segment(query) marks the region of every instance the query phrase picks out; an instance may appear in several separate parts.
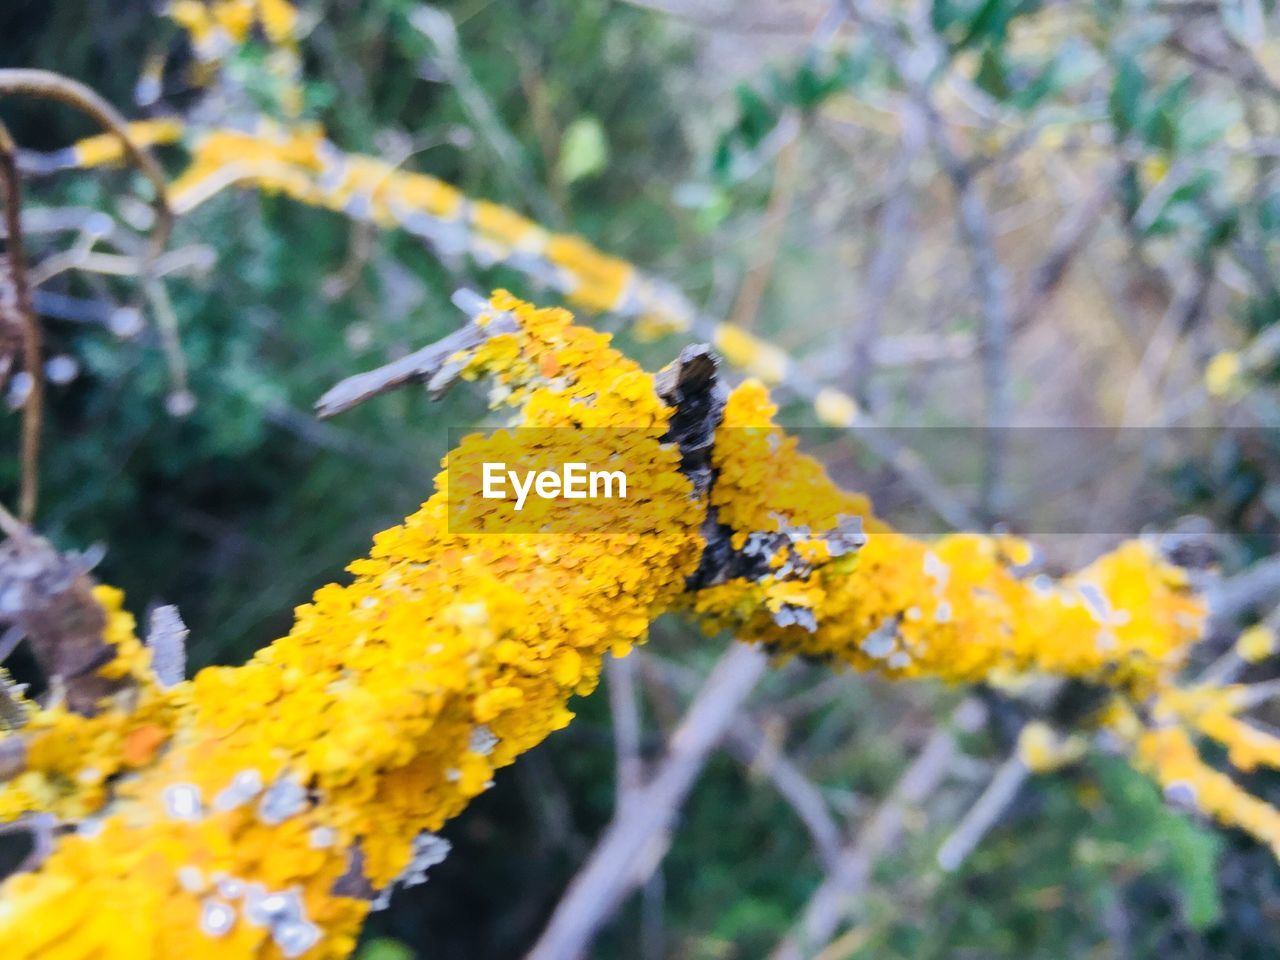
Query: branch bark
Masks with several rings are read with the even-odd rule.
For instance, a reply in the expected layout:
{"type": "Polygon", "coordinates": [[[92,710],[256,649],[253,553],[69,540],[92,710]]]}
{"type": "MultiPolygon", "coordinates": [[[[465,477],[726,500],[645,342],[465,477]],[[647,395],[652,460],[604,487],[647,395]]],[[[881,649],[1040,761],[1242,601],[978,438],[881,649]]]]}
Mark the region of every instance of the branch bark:
{"type": "Polygon", "coordinates": [[[584,956],[599,929],[624,896],[651,872],[655,864],[643,855],[668,828],[713,750],[725,735],[735,715],[767,668],[767,656],[759,648],[736,644],[722,656],[671,738],[668,752],[652,778],[610,824],[589,859],[574,878],[541,937],[527,955],[527,960],[572,960],[584,956]]]}

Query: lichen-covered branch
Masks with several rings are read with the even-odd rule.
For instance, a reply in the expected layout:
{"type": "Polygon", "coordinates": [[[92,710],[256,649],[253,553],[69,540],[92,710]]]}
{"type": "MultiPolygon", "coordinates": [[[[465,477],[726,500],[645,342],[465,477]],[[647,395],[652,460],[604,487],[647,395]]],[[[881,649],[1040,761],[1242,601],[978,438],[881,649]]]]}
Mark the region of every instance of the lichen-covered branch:
{"type": "MultiPolygon", "coordinates": [[[[364,916],[396,883],[416,880],[445,847],[434,833],[488,785],[494,772],[570,721],[569,698],[595,688],[605,651],[626,654],[659,612],[681,609],[713,630],[728,628],[780,655],[801,654],[897,678],[928,677],[967,682],[1033,672],[1083,679],[1109,692],[1112,704],[1100,718],[1132,743],[1136,762],[1206,811],[1274,843],[1279,815],[1260,800],[1228,792],[1170,732],[1192,730],[1193,710],[1178,699],[1177,674],[1202,625],[1203,609],[1182,574],[1146,542],[1132,542],[1061,582],[1019,574],[1030,549],[1018,539],[960,534],[928,544],[891,532],[871,514],[864,499],[841,491],[775,426],[764,389],[750,381],[721,401],[708,356],[696,350],[659,378],[645,372],[560,310],[539,310],[499,293],[472,323],[506,329],[452,355],[463,377],[493,377],[496,399],[524,427],[548,428],[560,459],[581,458],[607,427],[619,440],[607,454],[644,485],[647,503],[624,502],[604,533],[450,532],[447,468],[420,512],[377,536],[370,556],[351,564],[352,582],[323,588],[299,610],[293,630],[242,666],[211,668],[174,687],[156,683],[116,591],[96,587],[115,657],[96,670],[105,679],[129,678],[126,695],[108,693],[91,716],[72,711],[65,701],[24,705],[25,722],[0,742],[21,745],[24,760],[0,791],[0,818],[52,814],[68,825],[39,869],[11,877],[0,890],[0,936],[10,957],[104,956],[339,957],[349,952],[364,916]]],[[[504,442],[500,434],[467,437],[445,466],[504,442]]]]}
{"type": "MultiPolygon", "coordinates": [[[[719,381],[712,346],[691,346],[666,370],[650,375],[561,310],[538,310],[503,293],[467,308],[472,322],[451,339],[342,383],[321,400],[320,413],[333,415],[405,382],[423,381],[435,392],[457,378],[490,380],[492,404],[543,438],[541,453],[558,462],[609,460],[642,491],[591,531],[515,532],[482,502],[469,511],[470,534],[451,523],[450,500],[468,463],[505,459],[510,434],[471,435],[451,454],[421,510],[377,536],[370,554],[298,609],[291,631],[240,667],[218,667],[181,679],[181,620],[160,616],[144,646],[117,590],[91,582],[86,565],[26,536],[1,546],[0,621],[30,640],[50,687],[36,700],[0,673],[0,821],[38,833],[40,855],[0,886],[0,942],[12,958],[346,957],[366,916],[400,884],[419,882],[448,849],[437,833],[508,764],[571,720],[570,699],[594,690],[605,652],[626,655],[660,613],[681,612],[714,633],[728,631],[779,658],[799,655],[892,678],[994,683],[1043,675],[1092,685],[1104,706],[1087,722],[1110,733],[1171,798],[1280,849],[1280,812],[1201,759],[1196,740],[1220,743],[1237,770],[1280,765],[1280,740],[1244,719],[1251,691],[1215,683],[1183,685],[1179,677],[1206,618],[1185,572],[1148,540],[1128,542],[1083,570],[1058,580],[1033,572],[1031,546],[1017,538],[960,533],[927,543],[896,533],[875,517],[864,497],[839,490],[776,424],[767,386],[792,386],[827,424],[856,428],[866,418],[845,392],[799,383],[788,354],[732,324],[709,324],[675,291],[628,263],[433,178],[337,149],[319,129],[300,124],[299,18],[287,0],[174,0],[168,12],[192,37],[197,73],[212,82],[227,51],[255,34],[266,38],[286,121],[195,126],[169,119],[130,124],[52,155],[23,157],[24,170],[38,173],[117,162],[156,144],[181,145],[189,161],[175,182],[156,184],[157,203],[182,214],[237,183],[420,236],[439,251],[512,266],[584,308],[636,316],[645,327],[698,332],[727,360],[757,377],[729,393],[719,381]]],[[[1049,770],[1071,751],[1038,726],[1018,751],[1032,773],[1049,770]]],[[[826,902],[858,881],[867,853],[856,851],[826,902]]],[[[540,506],[548,529],[573,515],[579,504],[553,500],[540,506]]]]}

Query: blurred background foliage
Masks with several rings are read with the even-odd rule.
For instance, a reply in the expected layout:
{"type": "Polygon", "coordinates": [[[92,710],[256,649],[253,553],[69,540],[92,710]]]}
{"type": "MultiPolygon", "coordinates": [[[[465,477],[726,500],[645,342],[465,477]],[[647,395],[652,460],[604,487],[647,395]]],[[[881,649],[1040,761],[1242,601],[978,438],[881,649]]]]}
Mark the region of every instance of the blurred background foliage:
{"type": "MultiPolygon", "coordinates": [[[[345,150],[380,154],[572,232],[675,282],[705,310],[782,343],[807,378],[844,386],[886,424],[974,424],[990,412],[983,386],[990,345],[956,197],[976,191],[1013,321],[1004,345],[1016,422],[1205,428],[1202,447],[1171,463],[1163,496],[1234,534],[1219,540],[1229,570],[1274,551],[1280,507],[1277,419],[1280,205],[1280,47],[1273,3],[936,1],[930,4],[561,0],[468,0],[440,5],[456,24],[465,78],[412,23],[413,0],[329,0],[306,4],[305,111],[345,150]],[[466,90],[480,95],[499,131],[479,129],[466,90]]],[[[484,398],[463,388],[436,405],[412,389],[383,397],[327,424],[314,421],[309,405],[329,384],[435,339],[457,325],[451,291],[499,285],[547,301],[523,276],[439,258],[410,236],[371,232],[336,215],[247,192],[228,192],[179,223],[172,245],[212,255],[168,284],[196,406],[176,417],[163,340],[150,321],[136,336],[50,313],[45,324],[52,351],[74,359],[79,375],[52,390],[39,527],[64,547],[106,544],[101,577],[124,588],[135,610],[176,602],[192,631],[193,666],[238,662],[289,627],[291,609],[427,495],[450,429],[479,421],[484,398]]],[[[951,781],[908,817],[905,839],[880,860],[848,932],[822,957],[1274,957],[1280,950],[1280,872],[1267,851],[1170,811],[1149,782],[1098,750],[1063,774],[1035,778],[959,871],[938,870],[936,848],[1010,746],[998,722],[968,734],[951,781]]],[[[455,853],[369,925],[362,960],[515,958],[531,943],[614,807],[614,744],[604,695],[578,702],[579,721],[513,767],[447,831],[455,853]]],[[[625,960],[762,958],[791,924],[822,875],[809,836],[755,764],[722,755],[702,773],[653,880],[621,909],[592,955],[625,960]]],[[[752,715],[816,786],[841,828],[851,830],[874,809],[958,693],[924,686],[896,688],[797,662],[771,676],[753,699],[752,715]]],[[[184,41],[146,0],[9,0],[0,11],[0,65],[49,67],[86,81],[126,111],[147,57],[162,50],[181,65],[184,41]]],[[[127,227],[146,227],[131,176],[112,170],[33,183],[39,204],[107,210],[127,227]]],[[[90,132],[74,115],[49,105],[5,102],[2,115],[24,148],[50,151],[90,132]]],[[[717,646],[664,619],[643,657],[701,675],[717,646]]],[[[644,670],[644,755],[656,757],[687,696],[644,670]]],[[[1148,493],[1126,478],[1075,478],[1119,531],[1148,493]]],[[[262,50],[248,44],[231,66],[241,94],[261,110],[276,108],[262,50]]],[[[135,302],[129,281],[71,273],[53,291],[119,306],[135,302]]],[[[675,355],[679,341],[642,342],[620,329],[623,347],[653,366],[675,355]]],[[[1065,537],[1050,547],[1051,564],[1077,562],[1099,545],[1065,537]]],[[[171,82],[161,103],[199,111],[200,91],[171,82]]],[[[1006,503],[1003,517],[1031,522],[1034,500],[1006,503]]],[[[17,463],[4,459],[0,487],[12,500],[17,463]]],[[[17,416],[8,415],[2,439],[16,450],[17,416]]]]}

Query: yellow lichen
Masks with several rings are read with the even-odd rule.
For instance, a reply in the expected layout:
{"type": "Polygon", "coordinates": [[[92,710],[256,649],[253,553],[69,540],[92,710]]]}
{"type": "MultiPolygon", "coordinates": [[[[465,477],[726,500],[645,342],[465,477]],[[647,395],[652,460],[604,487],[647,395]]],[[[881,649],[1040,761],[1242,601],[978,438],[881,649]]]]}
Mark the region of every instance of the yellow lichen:
{"type": "MultiPolygon", "coordinates": [[[[1130,542],[1061,581],[1024,574],[1031,548],[1018,538],[957,534],[927,543],[893,532],[873,515],[865,498],[843,492],[772,423],[773,408],[762,386],[748,381],[729,396],[712,450],[713,484],[701,498],[681,470],[681,451],[665,436],[673,412],[657,394],[654,378],[611,348],[608,336],[575,325],[564,310],[538,310],[500,292],[474,323],[489,330],[500,315],[511,329],[453,357],[465,376],[501,383],[494,401],[513,409],[526,455],[620,463],[635,480],[638,497],[607,506],[591,531],[557,531],[579,505],[547,500],[533,530],[513,531],[500,502],[474,498],[473,458],[515,455],[513,430],[470,435],[450,454],[432,497],[403,523],[376,535],[371,555],[350,565],[351,583],[323,587],[297,611],[294,629],[240,667],[214,667],[170,689],[147,680],[147,657],[114,590],[98,589],[118,657],[103,670],[137,681],[91,719],[46,706],[14,733],[28,745],[28,770],[0,789],[4,816],[48,810],[85,828],[59,842],[48,862],[0,887],[0,938],[18,958],[143,956],[340,957],[349,953],[373,892],[384,890],[437,842],[431,835],[488,785],[495,771],[570,721],[569,698],[595,688],[605,653],[625,654],[663,611],[685,609],[711,628],[732,627],[742,639],[893,676],[964,682],[1047,674],[1082,679],[1112,690],[1113,703],[1096,719],[1131,747],[1137,763],[1167,786],[1189,783],[1200,809],[1274,843],[1280,815],[1199,761],[1184,724],[1226,743],[1241,768],[1276,761],[1273,742],[1236,726],[1242,700],[1233,687],[1181,690],[1175,680],[1205,616],[1184,575],[1144,542],[1130,542]],[[749,574],[701,583],[696,579],[710,510],[749,574]],[[263,921],[262,901],[288,910],[263,921]],[[1141,706],[1154,702],[1153,727],[1139,718],[1141,706]],[[129,915],[129,937],[110,915],[129,915]]],[[[1077,757],[1084,741],[1031,726],[1019,746],[1025,763],[1040,771],[1077,757]]]]}

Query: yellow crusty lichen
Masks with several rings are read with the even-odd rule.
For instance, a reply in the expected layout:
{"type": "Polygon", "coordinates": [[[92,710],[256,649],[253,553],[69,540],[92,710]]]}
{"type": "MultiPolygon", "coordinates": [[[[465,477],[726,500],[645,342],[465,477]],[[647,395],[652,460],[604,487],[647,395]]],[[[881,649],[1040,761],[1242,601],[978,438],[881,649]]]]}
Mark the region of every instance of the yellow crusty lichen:
{"type": "Polygon", "coordinates": [[[858,421],[859,411],[857,403],[850,395],[827,386],[818,392],[814,400],[814,412],[820,422],[825,425],[842,428],[852,427],[858,421]]]}
{"type": "MultiPolygon", "coordinates": [[[[99,588],[118,656],[106,669],[138,680],[90,719],[48,705],[9,735],[27,744],[29,769],[0,788],[0,816],[50,812],[79,825],[37,870],[12,876],[0,889],[0,940],[12,958],[347,956],[373,899],[441,854],[435,831],[487,786],[495,771],[569,721],[568,699],[595,687],[605,652],[626,653],[661,611],[680,609],[779,651],[817,656],[894,676],[970,681],[1023,671],[1078,677],[1111,689],[1114,703],[1100,718],[1165,786],[1191,782],[1199,808],[1274,843],[1280,815],[1198,760],[1187,729],[1235,742],[1240,766],[1274,761],[1268,746],[1201,716],[1240,708],[1235,692],[1179,691],[1175,678],[1204,613],[1182,576],[1142,543],[1126,544],[1076,575],[1057,581],[1024,576],[1031,549],[1016,538],[957,535],[926,544],[892,532],[872,515],[865,499],[839,490],[776,426],[764,387],[748,382],[729,395],[712,450],[713,483],[701,496],[681,471],[681,451],[665,437],[673,411],[657,396],[655,379],[609,347],[609,336],[576,326],[563,310],[538,310],[500,292],[475,322],[480,328],[505,319],[481,345],[449,358],[465,375],[496,380],[493,397],[557,455],[608,454],[638,479],[647,503],[621,502],[610,533],[512,533],[481,515],[470,518],[488,533],[457,534],[449,518],[450,468],[438,475],[436,493],[405,522],[377,535],[370,556],[351,564],[352,583],[324,587],[297,611],[294,629],[239,668],[213,667],[170,689],[155,685],[117,592],[99,588]],[[708,519],[718,530],[749,574],[714,576],[701,568],[708,519]],[[608,451],[588,448],[611,430],[618,439],[608,451]],[[627,528],[637,516],[651,518],[649,530],[627,528]],[[1153,700],[1156,726],[1138,719],[1153,700]]],[[[445,464],[509,451],[509,433],[466,438],[445,464]]],[[[1028,733],[1027,762],[1046,769],[1077,749],[1047,749],[1028,733]]]]}
{"type": "Polygon", "coordinates": [[[1034,773],[1048,773],[1075,762],[1083,756],[1087,748],[1087,738],[1079,733],[1064,735],[1043,721],[1030,721],[1020,731],[1017,742],[1017,754],[1027,768],[1034,773]]]}
{"type": "MultiPolygon", "coordinates": [[[[1229,764],[1244,772],[1260,766],[1280,767],[1280,738],[1238,716],[1248,704],[1245,687],[1204,685],[1182,689],[1178,677],[1203,629],[1206,607],[1190,588],[1185,571],[1166,562],[1156,547],[1145,541],[1129,541],[1077,573],[1058,579],[1024,573],[1034,556],[1029,543],[1012,537],[953,533],[928,544],[893,532],[870,513],[864,500],[836,489],[816,462],[797,453],[796,442],[772,424],[774,409],[761,385],[748,382],[731,394],[712,455],[719,474],[710,500],[741,550],[764,530],[791,535],[765,541],[771,571],[811,563],[807,577],[741,577],[703,589],[683,602],[711,628],[732,628],[744,639],[761,641],[777,652],[801,654],[895,677],[929,677],[968,682],[1041,675],[1082,680],[1112,690],[1112,701],[1094,720],[1126,745],[1138,767],[1150,773],[1176,801],[1253,835],[1280,856],[1280,812],[1201,760],[1193,739],[1199,735],[1226,746],[1229,764]],[[855,556],[816,562],[826,546],[820,535],[844,517],[859,517],[868,537],[855,556]]],[[[1034,772],[1049,770],[1077,758],[1084,745],[1076,734],[1063,737],[1043,725],[1032,723],[1019,741],[1019,755],[1034,772]]],[[[1249,638],[1244,655],[1263,656],[1271,643],[1249,638]]]]}
{"type": "Polygon", "coordinates": [[[787,379],[790,367],[790,358],[781,348],[757,337],[740,326],[728,323],[721,323],[716,326],[714,332],[714,344],[732,365],[739,367],[768,384],[775,385],[787,379]]]}
{"type": "Polygon", "coordinates": [[[215,130],[191,133],[191,162],[172,186],[170,200],[176,212],[187,212],[229,186],[245,185],[389,227],[400,227],[427,240],[445,253],[469,253],[483,263],[508,262],[565,294],[569,301],[590,310],[606,310],[641,316],[662,314],[666,326],[683,330],[689,325],[688,305],[655,282],[645,278],[628,262],[605,254],[576,236],[550,232],[513,210],[487,201],[469,199],[452,186],[429,175],[404,171],[374,157],[345,154],[328,142],[318,128],[299,125],[284,127],[262,119],[253,131],[215,130]]]}
{"type": "MultiPolygon", "coordinates": [[[[411,863],[415,838],[437,828],[487,786],[493,771],[568,722],[567,698],[594,688],[605,651],[623,652],[642,638],[654,613],[670,606],[699,555],[701,513],[678,469],[678,451],[640,435],[669,417],[648,376],[607,346],[607,336],[573,325],[562,310],[539,311],[500,295],[493,304],[519,319],[519,332],[495,337],[468,359],[468,373],[500,378],[531,424],[546,427],[627,427],[629,468],[660,470],[675,482],[651,488],[667,502],[651,506],[671,523],[658,535],[449,535],[442,473],[437,494],[403,524],[378,534],[371,556],[352,564],[353,583],[324,587],[298,611],[294,629],[239,668],[211,668],[169,691],[151,689],[142,720],[122,705],[90,720],[44,710],[19,735],[30,736],[39,776],[75,787],[68,796],[52,795],[22,777],[0,789],[8,814],[51,809],[92,826],[63,840],[40,870],[11,878],[0,891],[0,936],[10,957],[346,956],[369,901],[343,892],[339,879],[353,867],[374,891],[387,887],[411,863]],[[166,732],[142,767],[128,766],[124,741],[156,725],[166,732]],[[109,789],[77,778],[88,764],[105,774],[130,769],[109,789]],[[46,737],[76,754],[44,756],[46,737]]],[[[110,669],[133,668],[137,640],[121,637],[121,659],[110,669]]]]}
{"type": "Polygon", "coordinates": [[[1280,857],[1280,810],[1250,794],[1226,774],[1211,767],[1201,759],[1189,732],[1181,725],[1166,725],[1138,732],[1134,741],[1134,763],[1154,777],[1172,801],[1199,810],[1223,824],[1240,828],[1269,846],[1275,856],[1280,857]]]}
{"type": "Polygon", "coordinates": [[[1277,642],[1274,630],[1268,624],[1255,624],[1242,631],[1235,645],[1235,651],[1242,659],[1249,663],[1258,663],[1270,657],[1276,652],[1277,642]]]}
{"type": "Polygon", "coordinates": [[[774,585],[768,579],[732,581],[697,595],[692,608],[717,626],[733,625],[749,639],[761,639],[778,650],[837,660],[897,677],[929,676],[971,683],[999,672],[1035,671],[1090,680],[1146,694],[1157,679],[1175,674],[1201,629],[1204,611],[1181,570],[1168,564],[1146,542],[1130,542],[1063,580],[1018,575],[1031,558],[1031,546],[1018,538],[961,533],[927,543],[890,531],[871,514],[864,499],[839,491],[816,462],[796,452],[796,442],[772,424],[773,409],[761,385],[749,381],[731,395],[712,457],[719,473],[711,498],[720,518],[743,543],[753,531],[791,529],[807,533],[789,550],[822,554],[821,534],[848,516],[859,517],[869,536],[851,563],[816,564],[809,578],[786,584],[787,603],[811,610],[815,628],[777,624],[762,607],[774,585]]]}
{"type": "Polygon", "coordinates": [[[271,44],[289,44],[293,41],[298,20],[297,10],[285,0],[174,0],[168,6],[168,15],[188,33],[198,54],[207,59],[221,58],[230,47],[246,43],[254,27],[260,27],[271,44]]]}
{"type": "Polygon", "coordinates": [[[266,49],[265,67],[268,75],[278,85],[279,103],[286,116],[295,118],[302,112],[301,59],[297,41],[302,25],[298,10],[287,0],[170,0],[165,13],[188,34],[197,65],[192,78],[200,86],[209,85],[222,74],[221,66],[236,50],[257,37],[264,41],[266,49]]]}
{"type": "MultiPolygon", "coordinates": [[[[482,199],[473,199],[438,178],[406,171],[376,157],[345,153],[327,140],[319,127],[297,121],[302,108],[301,65],[297,39],[305,30],[302,18],[289,0],[170,0],[166,13],[187,32],[204,70],[197,70],[196,85],[211,86],[231,52],[258,35],[269,47],[268,68],[278,81],[286,125],[262,117],[250,123],[240,116],[189,128],[175,118],[129,124],[130,137],[140,146],[186,141],[191,162],[171,187],[169,199],[174,212],[185,213],[231,186],[247,186],[388,227],[399,227],[421,237],[446,256],[465,252],[484,265],[500,262],[563,294],[573,306],[634,318],[636,334],[644,339],[694,330],[712,339],[727,361],[769,384],[798,384],[794,364],[786,351],[733,323],[711,323],[673,286],[573,235],[551,232],[511,208],[482,199]]],[[[50,157],[48,169],[98,166],[122,160],[120,138],[99,136],[50,157]]],[[[850,428],[859,418],[854,397],[828,386],[812,398],[815,416],[824,424],[850,428]]]]}
{"type": "Polygon", "coordinates": [[[133,616],[123,609],[123,594],[115,588],[100,584],[94,588],[94,596],[106,614],[104,641],[115,648],[115,658],[99,672],[113,678],[129,677],[132,682],[113,698],[113,707],[88,718],[69,711],[57,698],[42,711],[27,703],[28,715],[20,729],[26,748],[25,771],[0,790],[0,821],[10,820],[29,812],[50,812],[65,820],[78,820],[95,812],[106,797],[108,780],[150,764],[159,746],[168,739],[173,716],[173,706],[164,700],[151,672],[149,652],[136,637],[133,616]]]}
{"type": "Polygon", "coordinates": [[[1206,389],[1213,397],[1224,397],[1238,390],[1243,369],[1240,353],[1225,351],[1215,355],[1207,364],[1204,375],[1206,389]]]}

